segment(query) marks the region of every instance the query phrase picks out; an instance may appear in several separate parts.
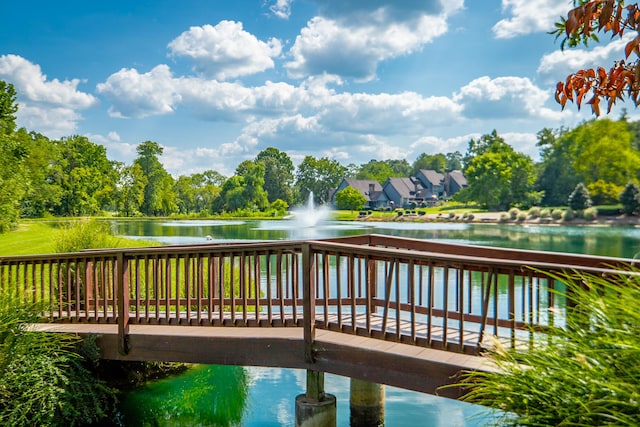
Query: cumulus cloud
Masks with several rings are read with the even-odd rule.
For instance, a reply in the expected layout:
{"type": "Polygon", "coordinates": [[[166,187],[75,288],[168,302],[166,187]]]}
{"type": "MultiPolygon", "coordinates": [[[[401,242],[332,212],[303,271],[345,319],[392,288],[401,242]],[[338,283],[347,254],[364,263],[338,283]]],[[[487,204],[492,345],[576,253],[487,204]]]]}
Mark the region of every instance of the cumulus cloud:
{"type": "Polygon", "coordinates": [[[571,1],[547,0],[539,0],[535,1],[527,0],[502,0],[502,7],[503,13],[510,14],[509,18],[503,19],[496,23],[492,29],[496,38],[510,38],[526,34],[537,32],[546,32],[553,29],[553,23],[559,20],[560,16],[566,16],[571,7],[571,1]]]}
{"type": "Polygon", "coordinates": [[[277,0],[269,6],[270,11],[277,17],[283,19],[288,19],[291,14],[291,5],[293,2],[293,0],[277,0]]]}
{"type": "Polygon", "coordinates": [[[34,64],[26,59],[17,55],[0,55],[0,79],[13,84],[16,90],[19,109],[17,117],[20,125],[39,132],[44,133],[51,137],[59,137],[70,134],[76,131],[78,121],[83,118],[78,111],[89,108],[99,103],[93,95],[77,90],[81,80],[77,79],[61,81],[55,78],[50,81],[38,65],[34,64]]]}
{"type": "Polygon", "coordinates": [[[382,61],[413,53],[446,32],[448,16],[462,7],[462,1],[446,2],[435,1],[417,2],[385,2],[376,0],[364,2],[348,1],[330,1],[321,3],[320,11],[325,14],[312,18],[297,37],[289,53],[291,58],[284,66],[292,78],[303,78],[310,75],[332,74],[352,78],[358,81],[368,81],[375,78],[377,66],[382,61]]]}
{"type": "Polygon", "coordinates": [[[552,111],[544,106],[550,96],[549,91],[541,89],[531,82],[530,78],[522,77],[500,77],[493,79],[486,76],[475,79],[461,88],[459,92],[454,95],[453,100],[463,106],[465,116],[472,119],[507,118],[531,119],[540,118],[555,119],[559,118],[561,113],[552,111]]]}
{"type": "Polygon", "coordinates": [[[194,71],[221,80],[254,74],[274,67],[273,58],[281,55],[282,47],[278,39],[272,38],[265,42],[259,40],[253,35],[243,30],[243,23],[223,20],[214,26],[206,24],[200,27],[192,27],[170,42],[168,46],[170,57],[186,57],[194,62],[194,71]]]}
{"type": "Polygon", "coordinates": [[[150,116],[170,113],[174,111],[175,104],[181,100],[176,88],[176,81],[167,65],[162,64],[157,66],[147,73],[141,74],[135,69],[122,69],[108,77],[107,81],[97,85],[97,91],[113,104],[109,109],[109,114],[114,117],[135,117],[140,118],[150,116]]]}
{"type": "Polygon", "coordinates": [[[618,60],[624,56],[624,47],[635,35],[627,32],[621,39],[615,39],[604,45],[599,45],[589,49],[582,49],[558,50],[548,54],[544,55],[541,59],[537,72],[547,79],[552,81],[563,80],[568,74],[583,68],[594,67],[599,65],[607,67],[612,66],[615,60],[618,60]]]}
{"type": "Polygon", "coordinates": [[[448,138],[429,135],[425,136],[418,139],[410,145],[411,152],[414,158],[423,153],[433,154],[441,152],[444,153],[452,153],[456,151],[464,154],[467,150],[469,141],[480,137],[481,133],[471,133],[448,138]]]}

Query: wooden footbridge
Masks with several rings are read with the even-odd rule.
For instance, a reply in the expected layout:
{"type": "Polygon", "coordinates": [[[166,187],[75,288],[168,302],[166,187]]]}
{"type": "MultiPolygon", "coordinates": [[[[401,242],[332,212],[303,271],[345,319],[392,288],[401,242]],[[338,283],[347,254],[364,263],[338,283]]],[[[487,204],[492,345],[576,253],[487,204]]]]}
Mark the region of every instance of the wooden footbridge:
{"type": "MultiPolygon", "coordinates": [[[[549,325],[562,325],[566,302],[555,292],[561,285],[544,273],[572,270],[606,273],[633,262],[619,259],[460,245],[374,235],[311,241],[252,242],[87,251],[76,253],[0,258],[0,286],[16,289],[25,299],[43,304],[40,330],[97,335],[104,359],[170,361],[297,368],[330,373],[435,394],[438,387],[455,381],[455,376],[461,369],[493,369],[480,354],[484,347],[498,341],[504,346],[527,348],[543,337],[549,325]]],[[[442,395],[456,394],[456,390],[448,389],[442,395]]]]}

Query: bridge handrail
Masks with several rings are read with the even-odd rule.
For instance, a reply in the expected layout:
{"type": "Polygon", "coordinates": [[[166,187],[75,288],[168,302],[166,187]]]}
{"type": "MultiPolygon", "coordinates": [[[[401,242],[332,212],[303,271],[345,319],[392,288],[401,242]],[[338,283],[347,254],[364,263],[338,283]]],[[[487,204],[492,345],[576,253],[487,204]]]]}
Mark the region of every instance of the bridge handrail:
{"type": "Polygon", "coordinates": [[[168,323],[222,326],[254,325],[259,326],[303,326],[310,360],[315,328],[322,328],[382,339],[461,352],[477,352],[486,336],[502,336],[512,348],[527,343],[531,346],[538,332],[562,319],[555,314],[564,302],[556,293],[556,283],[542,272],[581,271],[596,274],[619,273],[637,260],[538,252],[443,243],[376,235],[368,235],[322,240],[262,242],[228,242],[213,244],[94,250],[71,253],[0,257],[0,286],[14,284],[24,296],[34,301],[50,299],[55,307],[46,312],[50,320],[68,322],[118,322],[121,338],[121,351],[127,353],[128,326],[137,323],[168,323]]]}

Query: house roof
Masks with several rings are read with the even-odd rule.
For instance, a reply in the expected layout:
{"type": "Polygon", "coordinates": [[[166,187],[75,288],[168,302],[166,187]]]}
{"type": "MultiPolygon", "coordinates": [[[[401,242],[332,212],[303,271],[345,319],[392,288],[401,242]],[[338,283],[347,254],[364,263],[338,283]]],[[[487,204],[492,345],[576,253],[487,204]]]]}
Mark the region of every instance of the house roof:
{"type": "Polygon", "coordinates": [[[427,192],[419,181],[416,179],[400,177],[393,178],[389,178],[385,184],[385,186],[392,186],[398,193],[402,198],[407,199],[416,199],[414,198],[422,199],[425,197],[427,192]]]}
{"type": "Polygon", "coordinates": [[[457,170],[453,170],[449,172],[450,179],[454,180],[460,187],[464,187],[468,185],[467,181],[465,177],[462,172],[463,171],[457,170]]]}
{"type": "Polygon", "coordinates": [[[372,180],[360,180],[352,178],[345,178],[344,181],[350,186],[358,190],[362,194],[363,194],[368,201],[376,201],[384,194],[383,189],[381,185],[378,181],[372,180]],[[374,191],[370,191],[372,187],[374,191]]]}
{"type": "Polygon", "coordinates": [[[435,186],[440,185],[444,182],[445,177],[443,174],[439,173],[434,170],[429,170],[421,169],[420,172],[431,184],[435,186]]]}

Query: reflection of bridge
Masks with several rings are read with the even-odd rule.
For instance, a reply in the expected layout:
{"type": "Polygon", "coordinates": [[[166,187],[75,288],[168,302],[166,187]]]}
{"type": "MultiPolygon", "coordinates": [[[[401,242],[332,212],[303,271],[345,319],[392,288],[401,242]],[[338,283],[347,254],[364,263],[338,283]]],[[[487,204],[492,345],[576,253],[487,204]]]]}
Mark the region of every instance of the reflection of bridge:
{"type": "Polygon", "coordinates": [[[530,347],[547,326],[561,324],[566,302],[554,292],[558,284],[541,272],[571,269],[604,273],[631,260],[456,245],[373,235],[313,241],[261,242],[90,251],[68,254],[0,258],[0,286],[16,286],[23,295],[34,301],[49,301],[44,317],[53,323],[39,326],[44,330],[100,334],[99,344],[104,358],[288,367],[332,373],[429,393],[450,382],[460,369],[492,369],[478,353],[495,336],[507,347],[530,347]]]}

